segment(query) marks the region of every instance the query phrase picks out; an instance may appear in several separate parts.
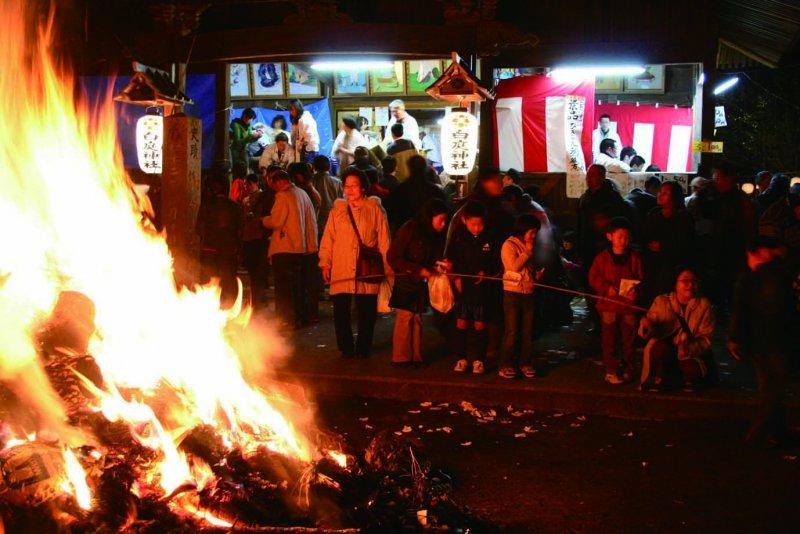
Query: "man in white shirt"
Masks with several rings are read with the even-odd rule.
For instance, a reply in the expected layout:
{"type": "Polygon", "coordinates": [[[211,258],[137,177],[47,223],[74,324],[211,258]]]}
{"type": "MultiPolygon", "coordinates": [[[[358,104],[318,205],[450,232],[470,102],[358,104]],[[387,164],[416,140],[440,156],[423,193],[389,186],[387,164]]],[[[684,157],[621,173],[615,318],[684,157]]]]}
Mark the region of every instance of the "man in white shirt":
{"type": "Polygon", "coordinates": [[[441,165],[441,158],[438,145],[433,136],[423,131],[419,133],[420,139],[421,149],[425,156],[433,166],[441,165]]]}
{"type": "Polygon", "coordinates": [[[288,136],[282,132],[275,136],[275,142],[265,148],[259,160],[259,169],[265,169],[271,165],[278,165],[284,170],[292,163],[296,162],[296,153],[294,147],[288,144],[288,136]]]}
{"type": "Polygon", "coordinates": [[[617,149],[616,142],[612,139],[608,138],[601,141],[599,148],[600,151],[594,159],[594,163],[605,167],[608,172],[630,172],[630,166],[617,158],[617,149]]]}
{"type": "Polygon", "coordinates": [[[394,124],[398,123],[403,125],[403,138],[410,140],[418,151],[421,147],[421,143],[419,133],[419,128],[416,120],[406,112],[404,101],[397,99],[390,102],[390,111],[392,116],[387,126],[383,143],[385,146],[392,142],[391,129],[394,124]]]}
{"type": "Polygon", "coordinates": [[[600,146],[601,141],[605,139],[611,139],[616,141],[618,147],[623,146],[620,138],[616,131],[611,131],[611,119],[609,115],[604,114],[600,116],[598,128],[593,131],[592,140],[592,152],[593,160],[601,153],[600,146]]]}

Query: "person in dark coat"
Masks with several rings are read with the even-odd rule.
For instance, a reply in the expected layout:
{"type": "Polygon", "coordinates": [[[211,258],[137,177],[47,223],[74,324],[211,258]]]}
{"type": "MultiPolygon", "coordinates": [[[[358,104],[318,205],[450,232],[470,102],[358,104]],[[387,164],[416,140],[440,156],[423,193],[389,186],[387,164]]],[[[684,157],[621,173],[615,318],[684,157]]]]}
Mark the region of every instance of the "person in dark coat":
{"type": "Polygon", "coordinates": [[[656,198],[661,186],[661,179],[657,176],[650,176],[644,183],[645,190],[637,188],[632,189],[625,199],[631,207],[631,216],[635,237],[640,238],[639,231],[650,213],[656,207],[657,203],[656,198]]]}
{"type": "Polygon", "coordinates": [[[387,211],[391,213],[393,218],[393,229],[397,228],[416,216],[420,208],[428,199],[436,198],[446,203],[444,191],[429,180],[428,165],[424,157],[416,155],[410,158],[408,162],[410,171],[410,177],[396,187],[387,200],[387,211]]]}
{"type": "MultiPolygon", "coordinates": [[[[498,250],[507,238],[511,236],[516,220],[504,201],[503,192],[502,172],[496,167],[481,168],[475,190],[464,198],[464,203],[453,217],[448,232],[448,240],[447,251],[452,250],[452,242],[458,231],[466,227],[462,213],[464,209],[470,202],[476,202],[484,206],[486,212],[485,219],[485,226],[492,234],[497,243],[498,250]]],[[[502,287],[498,284],[495,290],[487,292],[487,298],[484,303],[487,318],[488,346],[486,353],[487,359],[494,360],[499,356],[502,341],[503,311],[503,298],[502,287]]]]}
{"type": "Polygon", "coordinates": [[[708,206],[701,206],[700,211],[708,214],[713,223],[713,227],[706,251],[707,255],[704,276],[710,299],[724,311],[731,301],[732,290],[738,277],[745,269],[745,247],[755,233],[754,211],[752,203],[736,186],[736,178],[728,165],[724,162],[717,165],[714,170],[713,186],[703,200],[708,206]]]}
{"type": "Polygon", "coordinates": [[[788,378],[788,357],[796,345],[796,323],[791,294],[791,279],[780,257],[782,250],[779,242],[771,237],[758,236],[747,248],[747,270],[737,282],[729,332],[728,348],[732,357],[737,360],[747,358],[751,360],[756,370],[760,400],[760,407],[752,421],[747,434],[747,441],[755,445],[764,444],[767,440],[779,442],[786,437],[785,407],[784,403],[788,378]]]}
{"type": "Polygon", "coordinates": [[[608,243],[605,237],[605,230],[610,220],[616,217],[624,217],[629,218],[629,206],[622,197],[612,182],[606,178],[606,168],[600,165],[591,165],[587,171],[586,179],[587,189],[579,199],[578,208],[578,253],[584,269],[587,273],[595,256],[607,247],[608,243]]]}
{"type": "Polygon", "coordinates": [[[668,293],[673,287],[675,269],[680,265],[693,265],[694,241],[694,222],[685,208],[681,187],[675,182],[665,182],[661,187],[657,198],[658,206],[650,212],[645,220],[643,232],[645,249],[644,258],[644,268],[647,275],[643,289],[647,305],[658,295],[668,293]]]}
{"type": "Polygon", "coordinates": [[[800,271],[800,184],[796,184],[791,187],[788,195],[772,204],[764,213],[759,222],[759,234],[779,239],[786,246],[788,263],[793,274],[797,275],[800,271]]]}
{"type": "MultiPolygon", "coordinates": [[[[587,171],[586,178],[587,189],[580,198],[578,203],[577,254],[580,259],[580,270],[579,275],[582,285],[589,289],[588,274],[595,257],[609,245],[606,239],[606,229],[611,220],[616,217],[625,217],[630,219],[630,207],[621,196],[614,183],[606,178],[606,168],[601,165],[591,165],[587,171]]],[[[594,325],[590,331],[600,333],[600,318],[594,305],[590,305],[589,309],[594,325]]]]}
{"type": "Polygon", "coordinates": [[[461,210],[468,203],[472,201],[481,203],[486,208],[486,224],[496,236],[500,243],[504,242],[512,233],[515,221],[514,214],[510,210],[503,193],[504,189],[502,180],[503,174],[497,167],[489,167],[481,170],[475,189],[463,199],[462,206],[454,216],[448,231],[448,239],[453,235],[455,231],[464,226],[463,218],[459,216],[461,210]]]}
{"type": "MultiPolygon", "coordinates": [[[[358,146],[354,151],[354,160],[351,166],[365,173],[369,181],[370,185],[378,183],[380,177],[378,168],[372,164],[370,157],[370,152],[366,147],[358,146]]],[[[344,176],[344,171],[341,175],[344,176]]]]}
{"type": "Polygon", "coordinates": [[[396,275],[389,306],[395,309],[395,320],[393,340],[392,362],[396,364],[421,363],[422,314],[427,310],[429,303],[428,296],[427,279],[438,270],[448,270],[450,264],[443,257],[445,241],[445,230],[448,220],[448,211],[444,201],[433,198],[424,203],[416,217],[401,226],[394,238],[387,254],[387,261],[396,275]]]}
{"type": "Polygon", "coordinates": [[[785,198],[789,191],[790,183],[790,177],[784,174],[779,173],[773,175],[767,188],[757,195],[753,201],[756,221],[760,218],[763,213],[772,205],[776,202],[785,198]]]}
{"type": "Polygon", "coordinates": [[[233,304],[237,295],[236,273],[238,266],[238,255],[242,233],[242,211],[239,205],[228,198],[228,179],[223,176],[213,176],[208,184],[209,194],[206,201],[201,205],[196,222],[196,233],[200,236],[201,247],[200,258],[202,283],[207,283],[213,278],[217,278],[220,284],[222,305],[227,307],[233,304]]]}
{"type": "Polygon", "coordinates": [[[459,373],[465,373],[469,367],[468,358],[468,337],[473,338],[469,344],[473,353],[472,374],[483,374],[485,370],[484,362],[486,358],[489,339],[486,332],[489,321],[500,315],[497,305],[498,300],[502,301],[502,285],[494,280],[486,280],[481,277],[499,277],[503,274],[500,253],[502,243],[486,222],[486,209],[479,201],[469,201],[459,213],[463,223],[455,232],[446,253],[453,263],[453,270],[458,276],[454,280],[456,291],[456,304],[454,309],[456,320],[456,332],[453,338],[453,352],[458,360],[454,370],[459,373]]]}
{"type": "Polygon", "coordinates": [[[268,244],[267,231],[261,223],[261,219],[269,213],[268,198],[259,188],[259,177],[255,174],[251,174],[246,177],[246,187],[241,203],[244,214],[242,239],[243,263],[248,272],[250,280],[251,306],[256,309],[266,301],[267,261],[267,250],[268,244]]]}

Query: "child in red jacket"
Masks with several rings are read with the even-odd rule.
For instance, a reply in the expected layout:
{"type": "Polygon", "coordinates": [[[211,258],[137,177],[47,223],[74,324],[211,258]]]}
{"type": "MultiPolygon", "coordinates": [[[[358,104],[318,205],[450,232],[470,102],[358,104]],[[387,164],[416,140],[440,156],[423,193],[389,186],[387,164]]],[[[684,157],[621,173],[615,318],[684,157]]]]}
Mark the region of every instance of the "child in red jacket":
{"type": "Polygon", "coordinates": [[[603,361],[606,369],[605,381],[610,384],[618,385],[630,380],[633,374],[633,359],[637,320],[635,308],[631,307],[636,299],[638,286],[643,278],[642,260],[639,252],[630,250],[630,224],[626,218],[618,217],[611,220],[608,226],[606,237],[611,243],[611,247],[606,249],[596,256],[589,271],[589,284],[598,296],[607,299],[598,299],[596,307],[601,317],[601,324],[603,361]],[[622,358],[618,358],[616,348],[618,340],[621,340],[622,358]]]}

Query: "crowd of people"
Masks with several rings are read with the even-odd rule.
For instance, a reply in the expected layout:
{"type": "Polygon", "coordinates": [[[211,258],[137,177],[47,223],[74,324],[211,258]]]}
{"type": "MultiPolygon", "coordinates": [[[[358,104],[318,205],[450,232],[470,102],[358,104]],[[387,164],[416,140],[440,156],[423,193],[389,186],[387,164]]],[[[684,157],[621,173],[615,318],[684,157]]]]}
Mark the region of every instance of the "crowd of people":
{"type": "Polygon", "coordinates": [[[781,402],[790,362],[795,353],[800,282],[800,184],[791,187],[785,174],[770,175],[751,198],[740,190],[733,172],[724,163],[716,166],[711,179],[694,178],[687,197],[678,182],[664,182],[655,174],[624,198],[602,164],[591,165],[586,174],[586,191],[578,202],[576,230],[563,231],[555,226],[552,214],[521,186],[519,172],[482,168],[472,194],[458,199],[404,134],[402,121],[388,128],[389,153],[377,166],[359,140],[356,121],[344,120],[333,155],[341,164],[338,178],[332,175],[330,158],[316,153],[309,163],[296,159],[284,166],[285,133],[276,134],[277,156],[262,157],[260,173],[250,173],[243,163],[237,164],[230,193],[224,176],[212,178],[197,226],[203,242],[204,275],[220,277],[224,300],[231,301],[237,293],[235,278],[239,252],[249,274],[253,307],[264,305],[268,268],[273,272],[276,314],[285,329],[316,323],[324,283],[333,306],[337,346],[343,358],[370,357],[383,280],[393,280],[387,305],[394,310],[392,362],[398,365],[420,365],[426,360],[421,348],[423,317],[431,309],[428,280],[444,274],[450,282],[454,302],[449,312],[433,311],[434,323],[449,342],[455,372],[482,375],[495,361],[500,378],[535,378],[534,341],[543,330],[570,323],[572,295],[558,290],[584,291],[592,313],[593,331],[599,334],[606,382],[614,386],[634,381],[648,393],[681,386],[686,391],[713,384],[716,374],[710,343],[719,318],[729,318],[728,349],[732,357],[752,359],[765,401],[762,415],[750,431],[753,440],[776,435],[782,427],[781,402]],[[355,334],[351,327],[352,309],[358,314],[355,334]],[[642,362],[637,361],[637,344],[644,346],[642,362]]]}

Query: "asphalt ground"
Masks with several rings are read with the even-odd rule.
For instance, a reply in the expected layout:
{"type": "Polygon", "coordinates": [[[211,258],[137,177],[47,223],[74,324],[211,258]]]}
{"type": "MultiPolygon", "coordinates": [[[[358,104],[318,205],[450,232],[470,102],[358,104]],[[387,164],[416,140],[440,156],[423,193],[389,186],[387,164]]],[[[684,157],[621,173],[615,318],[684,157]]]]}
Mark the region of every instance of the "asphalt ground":
{"type": "Polygon", "coordinates": [[[495,408],[468,405],[394,401],[349,396],[318,398],[319,423],[345,436],[350,445],[362,449],[377,432],[387,429],[413,441],[433,463],[444,468],[454,476],[453,500],[468,507],[503,531],[536,532],[631,532],[646,529],[662,532],[683,531],[796,532],[800,529],[800,449],[753,449],[743,443],[744,424],[735,422],[683,421],[635,421],[588,415],[526,410],[511,406],[495,408]]]}
{"type": "MultiPolygon", "coordinates": [[[[713,346],[719,380],[714,386],[692,393],[683,393],[678,381],[671,390],[657,394],[639,392],[637,383],[615,386],[605,384],[598,337],[589,334],[586,303],[581,299],[574,299],[573,304],[575,319],[571,325],[547,332],[534,342],[535,363],[539,377],[535,379],[504,379],[497,376],[496,360],[487,361],[487,373],[481,376],[456,374],[451,370],[455,362],[448,343],[434,325],[430,313],[423,317],[422,353],[426,363],[420,368],[399,368],[391,364],[393,316],[389,314],[379,317],[375,329],[373,355],[367,359],[342,359],[337,349],[330,302],[323,300],[320,304],[320,323],[297,330],[278,332],[284,340],[284,357],[269,361],[270,377],[301,386],[318,395],[360,395],[410,401],[426,399],[441,402],[458,402],[462,400],[499,406],[511,403],[535,409],[642,419],[664,419],[669,418],[743,421],[752,413],[757,402],[754,374],[751,364],[732,360],[725,349],[726,319],[720,319],[713,346]]],[[[800,423],[800,382],[795,380],[789,393],[790,417],[800,423]]],[[[253,327],[274,323],[270,307],[254,315],[253,327]]],[[[272,352],[271,346],[258,347],[266,353],[272,352]]]]}

